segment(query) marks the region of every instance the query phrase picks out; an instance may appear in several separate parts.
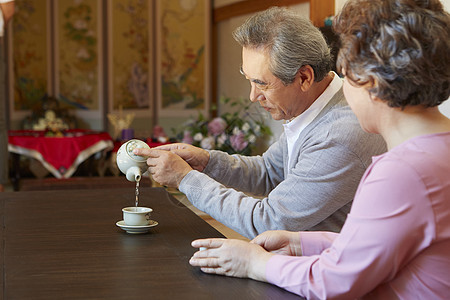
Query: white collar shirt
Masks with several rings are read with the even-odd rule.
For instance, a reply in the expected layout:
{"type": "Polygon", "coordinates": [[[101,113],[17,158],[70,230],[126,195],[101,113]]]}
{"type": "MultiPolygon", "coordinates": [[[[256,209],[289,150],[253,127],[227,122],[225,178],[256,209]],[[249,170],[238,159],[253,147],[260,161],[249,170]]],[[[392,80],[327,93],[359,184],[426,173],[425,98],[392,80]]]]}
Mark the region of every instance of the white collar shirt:
{"type": "Polygon", "coordinates": [[[314,102],[310,107],[301,114],[283,125],[285,134],[287,139],[288,151],[288,167],[290,164],[291,158],[294,145],[302,131],[317,117],[322,110],[328,103],[331,99],[341,88],[343,83],[341,78],[334,72],[331,72],[334,74],[334,78],[325,90],[314,102]]]}

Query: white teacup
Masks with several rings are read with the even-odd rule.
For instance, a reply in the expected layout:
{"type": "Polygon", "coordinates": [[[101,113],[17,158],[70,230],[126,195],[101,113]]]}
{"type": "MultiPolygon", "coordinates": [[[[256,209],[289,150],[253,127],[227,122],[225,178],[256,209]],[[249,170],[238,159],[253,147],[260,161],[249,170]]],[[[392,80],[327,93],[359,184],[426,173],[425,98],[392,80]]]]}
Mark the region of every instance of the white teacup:
{"type": "Polygon", "coordinates": [[[145,207],[127,207],[122,209],[124,222],[126,225],[135,226],[142,226],[149,225],[150,221],[150,217],[152,210],[151,208],[145,207]]]}

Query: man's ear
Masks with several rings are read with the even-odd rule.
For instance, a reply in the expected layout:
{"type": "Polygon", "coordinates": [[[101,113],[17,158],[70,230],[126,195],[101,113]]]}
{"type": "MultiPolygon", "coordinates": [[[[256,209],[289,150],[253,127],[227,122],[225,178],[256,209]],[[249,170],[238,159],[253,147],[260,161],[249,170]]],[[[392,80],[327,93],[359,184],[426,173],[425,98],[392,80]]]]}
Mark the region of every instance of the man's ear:
{"type": "Polygon", "coordinates": [[[299,82],[301,90],[304,92],[308,91],[314,81],[314,71],[311,66],[307,65],[301,67],[297,73],[296,80],[297,81],[299,82]]]}

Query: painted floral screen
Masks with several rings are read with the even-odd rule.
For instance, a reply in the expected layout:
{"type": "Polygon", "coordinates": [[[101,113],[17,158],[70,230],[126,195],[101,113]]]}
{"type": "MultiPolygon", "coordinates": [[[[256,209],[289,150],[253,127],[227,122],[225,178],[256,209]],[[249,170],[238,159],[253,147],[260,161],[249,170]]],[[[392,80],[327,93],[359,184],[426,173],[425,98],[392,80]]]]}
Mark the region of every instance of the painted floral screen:
{"type": "Polygon", "coordinates": [[[94,113],[98,118],[105,118],[106,110],[111,112],[125,110],[133,111],[142,116],[153,116],[152,110],[157,109],[157,116],[174,116],[185,115],[189,111],[199,111],[207,112],[209,99],[209,43],[210,1],[205,0],[21,0],[16,0],[16,11],[10,31],[10,96],[12,116],[32,109],[48,96],[56,97],[64,106],[77,110],[81,116],[94,113]]]}
{"type": "Polygon", "coordinates": [[[208,94],[209,81],[208,64],[209,43],[207,41],[209,27],[207,25],[210,7],[209,1],[182,0],[176,1],[170,1],[158,0],[157,5],[157,40],[158,50],[157,54],[158,82],[158,106],[160,114],[164,116],[185,116],[194,110],[203,110],[206,114],[208,102],[205,98],[208,94]]]}

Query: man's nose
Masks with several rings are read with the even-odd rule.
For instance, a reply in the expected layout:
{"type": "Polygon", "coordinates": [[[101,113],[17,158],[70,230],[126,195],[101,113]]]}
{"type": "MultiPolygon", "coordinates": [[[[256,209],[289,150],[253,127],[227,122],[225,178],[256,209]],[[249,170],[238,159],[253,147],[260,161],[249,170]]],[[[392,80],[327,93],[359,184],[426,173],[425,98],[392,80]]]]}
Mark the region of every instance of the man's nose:
{"type": "Polygon", "coordinates": [[[255,102],[263,99],[264,96],[263,95],[260,90],[255,86],[257,85],[251,84],[250,99],[251,102],[255,102]]]}

